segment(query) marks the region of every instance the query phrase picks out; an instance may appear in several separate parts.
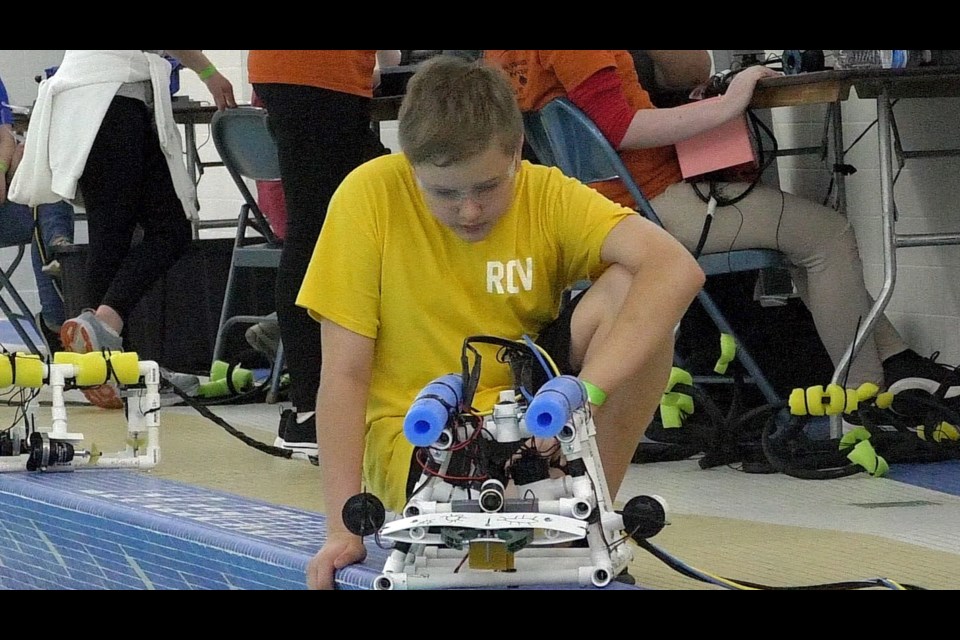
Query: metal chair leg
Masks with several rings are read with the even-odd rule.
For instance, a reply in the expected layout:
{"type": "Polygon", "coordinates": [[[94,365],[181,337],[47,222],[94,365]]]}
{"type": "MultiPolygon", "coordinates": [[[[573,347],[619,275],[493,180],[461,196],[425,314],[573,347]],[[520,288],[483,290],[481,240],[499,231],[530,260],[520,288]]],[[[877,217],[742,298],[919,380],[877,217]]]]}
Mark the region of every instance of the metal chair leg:
{"type": "Polygon", "coordinates": [[[33,339],[21,323],[26,319],[34,328],[37,335],[41,335],[41,329],[34,324],[28,307],[11,282],[6,273],[0,270],[0,294],[4,291],[9,294],[19,311],[14,310],[0,295],[0,310],[9,321],[27,349],[33,354],[42,356],[44,351],[33,339]]]}
{"type": "Polygon", "coordinates": [[[270,388],[266,397],[267,404],[275,404],[278,400],[280,384],[285,362],[284,349],[282,340],[278,342],[278,346],[271,372],[271,381],[270,388]]]}
{"type": "Polygon", "coordinates": [[[734,336],[737,344],[736,356],[769,403],[776,403],[781,400],[771,384],[749,352],[739,339],[716,304],[706,291],[701,290],[697,297],[706,312],[720,331],[734,336]]]}

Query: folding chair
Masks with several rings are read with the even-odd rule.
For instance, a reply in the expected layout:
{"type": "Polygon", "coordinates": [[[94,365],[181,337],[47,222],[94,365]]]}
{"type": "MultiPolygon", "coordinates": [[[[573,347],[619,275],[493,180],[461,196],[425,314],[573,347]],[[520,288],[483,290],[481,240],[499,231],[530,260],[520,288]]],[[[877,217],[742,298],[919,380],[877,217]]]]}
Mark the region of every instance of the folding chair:
{"type": "Polygon", "coordinates": [[[548,166],[558,166],[552,152],[545,130],[541,121],[539,112],[523,112],[523,120],[526,142],[530,147],[536,156],[539,163],[548,166]]]}
{"type": "MultiPolygon", "coordinates": [[[[525,119],[525,128],[529,142],[540,158],[547,158],[567,175],[587,184],[617,178],[621,179],[636,202],[639,213],[659,226],[663,226],[652,207],[623,163],[618,153],[591,119],[566,98],[556,98],[539,111],[539,125],[531,118],[525,119]]],[[[700,255],[698,261],[707,276],[755,270],[771,267],[785,267],[787,263],[781,252],[763,249],[748,249],[700,255]]],[[[768,402],[775,403],[782,400],[746,348],[738,338],[719,307],[705,289],[701,289],[697,298],[709,317],[721,333],[732,336],[737,346],[736,357],[750,376],[748,380],[756,385],[768,402]]],[[[696,382],[728,382],[728,379],[710,376],[697,376],[696,382]]]]}
{"type": "MultiPolygon", "coordinates": [[[[283,244],[274,233],[245,180],[275,181],[281,179],[276,144],[268,125],[266,109],[243,106],[219,111],[211,119],[212,139],[223,163],[243,197],[238,222],[231,262],[213,356],[214,361],[223,359],[226,337],[230,329],[238,323],[253,324],[269,320],[268,315],[236,315],[237,270],[241,268],[278,269],[283,244]],[[247,238],[247,230],[255,231],[260,238],[247,238]]],[[[276,402],[284,363],[284,349],[280,342],[271,370],[271,383],[266,399],[268,403],[276,402]]]]}
{"type": "Polygon", "coordinates": [[[17,253],[8,267],[0,266],[0,310],[9,322],[24,346],[32,353],[42,357],[47,352],[33,314],[13,284],[12,277],[31,244],[33,238],[34,218],[29,207],[7,201],[0,209],[3,228],[0,232],[0,248],[16,247],[17,253]]]}

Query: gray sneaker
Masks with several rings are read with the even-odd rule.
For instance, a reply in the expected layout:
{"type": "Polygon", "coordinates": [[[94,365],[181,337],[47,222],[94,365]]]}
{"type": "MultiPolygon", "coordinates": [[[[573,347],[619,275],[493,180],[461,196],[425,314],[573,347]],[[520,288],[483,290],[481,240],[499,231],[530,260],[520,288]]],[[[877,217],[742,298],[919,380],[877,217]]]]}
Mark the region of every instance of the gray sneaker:
{"type": "MultiPolygon", "coordinates": [[[[65,351],[77,353],[99,352],[104,350],[122,351],[122,339],[108,328],[95,316],[94,311],[89,309],[82,312],[80,316],[65,321],[60,330],[60,338],[65,351]]],[[[94,405],[108,409],[122,409],[123,405],[117,384],[111,380],[103,384],[82,389],[84,396],[94,405]]]]}
{"type": "Polygon", "coordinates": [[[271,320],[261,322],[249,327],[245,333],[245,339],[251,347],[268,358],[272,363],[276,358],[280,340],[280,333],[279,326],[276,319],[276,312],[269,316],[271,320]]]}
{"type": "Polygon", "coordinates": [[[77,353],[99,352],[103,350],[116,351],[122,351],[122,338],[111,330],[100,320],[96,317],[93,310],[87,309],[78,316],[64,322],[60,331],[61,342],[66,351],[77,353]]]}
{"type": "MultiPolygon", "coordinates": [[[[199,377],[195,375],[171,371],[165,368],[161,367],[160,372],[162,377],[166,382],[175,387],[188,396],[193,397],[197,396],[200,385],[199,377]]],[[[165,385],[162,385],[160,395],[161,406],[169,406],[183,402],[181,396],[165,385]]]]}

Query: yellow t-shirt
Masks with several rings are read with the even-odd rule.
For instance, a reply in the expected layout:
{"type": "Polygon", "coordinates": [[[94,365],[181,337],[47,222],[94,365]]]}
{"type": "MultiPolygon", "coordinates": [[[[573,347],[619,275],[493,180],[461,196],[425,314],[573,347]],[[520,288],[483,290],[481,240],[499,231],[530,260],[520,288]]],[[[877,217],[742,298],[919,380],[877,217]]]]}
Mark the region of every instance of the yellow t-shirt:
{"type": "MultiPolygon", "coordinates": [[[[484,241],[468,244],[432,216],[415,181],[412,168],[404,155],[394,154],[370,160],[347,176],[331,199],[324,226],[296,302],[315,318],[332,321],[354,332],[376,340],[375,359],[368,403],[364,471],[366,486],[394,512],[402,511],[413,446],[403,435],[402,421],[419,390],[441,375],[461,372],[460,356],[464,338],[475,335],[490,335],[507,339],[536,338],[541,328],[556,317],[564,288],[580,279],[597,277],[605,268],[599,253],[608,232],[628,215],[637,215],[553,168],[523,162],[517,176],[513,204],[484,241]]],[[[497,346],[477,345],[482,357],[481,379],[473,405],[479,411],[491,409],[500,391],[511,387],[510,367],[496,361],[497,346]]]]}

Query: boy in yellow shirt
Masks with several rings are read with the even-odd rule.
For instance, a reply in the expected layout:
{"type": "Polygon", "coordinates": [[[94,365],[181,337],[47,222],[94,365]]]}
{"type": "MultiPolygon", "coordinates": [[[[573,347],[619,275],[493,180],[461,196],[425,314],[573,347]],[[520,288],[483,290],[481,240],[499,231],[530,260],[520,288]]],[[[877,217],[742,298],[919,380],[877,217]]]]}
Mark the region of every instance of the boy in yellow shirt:
{"type": "MultiPolygon", "coordinates": [[[[688,251],[666,232],[557,170],[521,161],[523,121],[508,79],[498,70],[458,58],[441,56],[427,61],[410,80],[399,115],[399,138],[403,153],[372,159],[349,174],[334,195],[297,302],[320,322],[324,360],[317,402],[317,438],[328,529],[327,541],[308,566],[307,583],[312,588],[333,588],[335,570],[366,558],[362,539],[348,532],[339,516],[345,501],[366,487],[395,512],[402,510],[409,488],[415,446],[404,438],[402,420],[418,392],[434,378],[460,369],[460,349],[467,336],[490,335],[518,341],[524,335],[534,336],[565,374],[577,375],[607,395],[594,409],[598,444],[610,494],[615,497],[640,438],[659,403],[672,364],[674,328],[704,282],[703,273],[688,251]],[[561,311],[562,294],[572,283],[589,278],[594,284],[561,311]]],[[[512,386],[508,367],[484,366],[473,405],[479,410],[490,409],[501,391],[512,386]]],[[[483,360],[494,364],[496,348],[490,347],[483,360]]]]}

